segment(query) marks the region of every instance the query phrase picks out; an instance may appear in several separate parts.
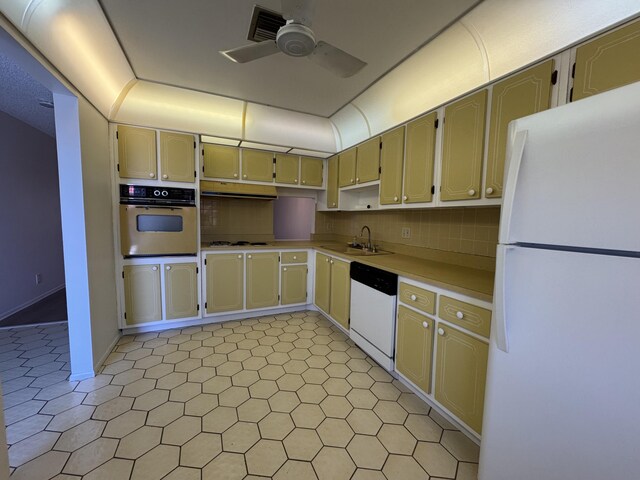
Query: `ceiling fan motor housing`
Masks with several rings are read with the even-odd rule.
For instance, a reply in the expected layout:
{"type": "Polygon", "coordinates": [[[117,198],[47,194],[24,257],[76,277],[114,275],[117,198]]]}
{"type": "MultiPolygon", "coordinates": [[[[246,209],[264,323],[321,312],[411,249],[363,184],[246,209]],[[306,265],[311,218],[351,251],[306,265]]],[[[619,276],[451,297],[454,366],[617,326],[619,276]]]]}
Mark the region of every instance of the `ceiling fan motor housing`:
{"type": "Polygon", "coordinates": [[[312,53],[316,45],[315,38],[311,29],[301,24],[289,23],[279,29],[277,33],[276,40],[279,49],[284,53],[288,55],[297,57],[306,56],[312,53]]]}

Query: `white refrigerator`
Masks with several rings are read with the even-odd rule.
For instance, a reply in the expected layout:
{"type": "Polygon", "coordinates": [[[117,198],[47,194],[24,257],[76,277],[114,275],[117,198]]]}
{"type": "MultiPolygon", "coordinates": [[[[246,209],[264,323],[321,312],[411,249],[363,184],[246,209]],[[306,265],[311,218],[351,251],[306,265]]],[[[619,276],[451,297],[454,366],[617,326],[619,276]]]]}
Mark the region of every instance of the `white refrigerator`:
{"type": "Polygon", "coordinates": [[[621,480],[640,479],[640,82],[512,122],[497,258],[493,324],[489,357],[479,471],[479,480],[621,480]]]}

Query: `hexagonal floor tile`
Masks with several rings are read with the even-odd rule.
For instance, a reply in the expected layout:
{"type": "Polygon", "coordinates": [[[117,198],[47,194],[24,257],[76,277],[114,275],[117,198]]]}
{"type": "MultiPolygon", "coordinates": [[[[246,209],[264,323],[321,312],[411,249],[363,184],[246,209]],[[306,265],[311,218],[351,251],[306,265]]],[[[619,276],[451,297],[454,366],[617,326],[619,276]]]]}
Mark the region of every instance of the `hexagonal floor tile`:
{"type": "Polygon", "coordinates": [[[357,433],[367,435],[376,435],[382,426],[382,422],[372,410],[360,409],[355,409],[345,418],[353,430],[357,433]]]}
{"type": "Polygon", "coordinates": [[[312,404],[300,404],[291,412],[291,416],[294,422],[297,427],[316,429],[326,417],[323,411],[318,405],[312,404]]]}
{"type": "Polygon", "coordinates": [[[373,409],[374,411],[384,423],[399,424],[403,424],[409,414],[396,402],[384,401],[380,400],[373,409]]]}
{"type": "Polygon", "coordinates": [[[201,418],[197,417],[182,416],[164,428],[162,439],[162,443],[181,446],[182,445],[195,436],[201,431],[201,426],[202,422],[201,418]]]}
{"type": "Polygon", "coordinates": [[[301,375],[287,373],[277,379],[277,384],[280,390],[289,391],[295,391],[302,387],[305,383],[301,375]]]}
{"type": "Polygon", "coordinates": [[[479,446],[471,440],[460,431],[448,431],[448,430],[443,433],[441,444],[455,456],[460,461],[478,463],[479,459],[479,446]]]}
{"type": "Polygon", "coordinates": [[[329,396],[320,403],[321,407],[327,417],[342,418],[346,418],[353,408],[349,401],[345,397],[337,396],[329,396]]]}
{"type": "Polygon", "coordinates": [[[278,387],[276,383],[272,380],[260,380],[253,384],[249,388],[251,398],[255,398],[268,399],[278,391],[278,387]]]}
{"type": "Polygon", "coordinates": [[[388,480],[405,480],[409,478],[413,480],[429,480],[429,476],[412,457],[397,455],[389,455],[388,459],[383,468],[383,472],[388,480]]]}
{"type": "Polygon", "coordinates": [[[159,445],[136,460],[130,480],[153,479],[158,479],[162,478],[177,467],[179,463],[180,448],[175,446],[163,445],[159,445]]]}
{"type": "Polygon", "coordinates": [[[380,430],[377,436],[385,447],[390,453],[396,454],[411,455],[416,445],[417,441],[404,426],[400,425],[384,424],[380,430]]]}
{"type": "Polygon", "coordinates": [[[249,391],[246,387],[233,386],[219,394],[218,399],[220,405],[230,407],[237,407],[250,398],[249,391]]]}
{"type": "Polygon", "coordinates": [[[312,466],[311,463],[293,460],[288,460],[280,469],[273,478],[275,480],[318,480],[312,466]]]}
{"type": "Polygon", "coordinates": [[[136,459],[144,454],[159,444],[162,436],[162,429],[158,427],[144,426],[122,438],[118,446],[116,453],[118,457],[130,459],[136,459]]]}
{"type": "Polygon", "coordinates": [[[260,378],[257,371],[250,370],[243,370],[232,376],[232,384],[237,386],[248,387],[257,382],[260,378]]]}
{"type": "Polygon", "coordinates": [[[345,420],[332,418],[326,418],[317,429],[317,431],[324,445],[338,447],[346,447],[347,445],[354,435],[353,431],[345,420]]]}
{"type": "Polygon", "coordinates": [[[320,450],[323,445],[318,435],[315,430],[299,428],[295,428],[284,440],[283,442],[288,458],[293,459],[311,461],[320,450]]]}
{"type": "Polygon", "coordinates": [[[458,462],[441,444],[437,443],[423,442],[419,442],[415,450],[414,457],[428,474],[432,476],[453,478],[455,476],[458,462]]]}
{"type": "Polygon", "coordinates": [[[328,395],[322,386],[320,385],[305,384],[299,389],[298,389],[297,393],[301,401],[305,403],[311,403],[318,404],[322,402],[328,395]]]}
{"type": "Polygon", "coordinates": [[[277,440],[282,440],[294,429],[294,425],[289,415],[283,413],[271,412],[263,419],[258,423],[260,434],[262,438],[277,440]]]}
{"type": "Polygon", "coordinates": [[[222,433],[228,429],[232,425],[238,421],[237,413],[235,408],[219,406],[213,410],[202,418],[202,427],[205,432],[222,433]]]}
{"type": "Polygon", "coordinates": [[[217,376],[209,380],[208,380],[202,384],[202,390],[204,393],[215,394],[219,394],[232,386],[231,378],[223,376],[217,376]]]}
{"type": "Polygon", "coordinates": [[[179,386],[187,381],[187,374],[183,372],[173,372],[166,375],[159,379],[156,385],[156,388],[170,390],[179,386]]]}
{"type": "Polygon", "coordinates": [[[202,476],[203,480],[213,480],[220,479],[222,474],[224,474],[224,480],[241,480],[245,478],[247,472],[244,455],[240,454],[224,452],[214,458],[211,462],[206,465],[202,471],[202,476]]]}
{"type": "Polygon", "coordinates": [[[237,422],[222,434],[222,441],[223,449],[226,451],[238,453],[244,453],[250,449],[260,438],[260,433],[255,423],[241,422],[237,422]]]}
{"type": "Polygon", "coordinates": [[[191,399],[185,403],[185,415],[198,416],[203,416],[218,406],[218,399],[217,395],[212,394],[202,393],[191,399]]]}
{"type": "Polygon", "coordinates": [[[442,435],[443,430],[436,422],[426,415],[409,414],[404,425],[417,439],[421,441],[438,442],[442,435]]]}
{"type": "Polygon", "coordinates": [[[280,391],[275,394],[268,400],[271,410],[278,412],[288,413],[295,409],[299,405],[300,401],[295,392],[280,391]]]}
{"type": "Polygon", "coordinates": [[[378,439],[374,436],[360,435],[356,435],[347,446],[347,450],[357,467],[379,470],[383,467],[387,457],[387,452],[378,439]]]}
{"type": "Polygon", "coordinates": [[[346,380],[339,378],[328,378],[322,385],[329,395],[346,396],[352,388],[350,384],[346,380]]]}
{"type": "Polygon", "coordinates": [[[279,468],[284,464],[287,459],[285,451],[282,442],[262,439],[245,454],[248,473],[250,474],[270,477],[274,475],[279,468]]]}
{"type": "Polygon", "coordinates": [[[202,384],[199,383],[187,382],[171,390],[169,398],[170,401],[181,402],[185,402],[193,398],[198,395],[202,392],[202,384]]]}
{"type": "Polygon", "coordinates": [[[239,420],[244,421],[257,423],[262,419],[270,412],[270,408],[268,402],[263,399],[251,398],[237,408],[237,413],[239,420]]]}
{"type": "Polygon", "coordinates": [[[222,447],[221,436],[218,434],[204,433],[200,433],[186,443],[181,447],[180,464],[183,465],[196,468],[202,468],[213,459],[222,452],[222,447]]]}
{"type": "Polygon", "coordinates": [[[346,451],[341,448],[324,447],[314,459],[312,463],[315,470],[318,476],[319,480],[345,480],[350,479],[356,468],[356,467],[346,451]]]}
{"type": "Polygon", "coordinates": [[[179,402],[167,402],[152,410],[148,413],[146,424],[154,426],[164,427],[178,418],[184,413],[184,404],[179,402]]]}

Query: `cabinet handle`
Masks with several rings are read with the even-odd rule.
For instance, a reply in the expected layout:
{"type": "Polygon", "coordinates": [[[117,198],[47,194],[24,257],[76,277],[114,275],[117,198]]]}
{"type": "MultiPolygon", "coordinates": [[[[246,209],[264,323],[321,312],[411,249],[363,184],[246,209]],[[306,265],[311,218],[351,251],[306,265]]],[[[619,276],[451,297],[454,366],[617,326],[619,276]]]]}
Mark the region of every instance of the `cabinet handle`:
{"type": "Polygon", "coordinates": [[[162,177],[164,179],[168,179],[168,175],[167,174],[163,174],[162,177]]]}
{"type": "Polygon", "coordinates": [[[167,265],[166,268],[167,272],[169,270],[171,270],[171,266],[167,265]]]}
{"type": "Polygon", "coordinates": [[[240,254],[236,257],[239,259],[243,258],[242,257],[242,255],[240,254]]]}
{"type": "Polygon", "coordinates": [[[428,328],[429,326],[428,322],[427,321],[423,321],[422,325],[423,325],[424,328],[428,328]]]}
{"type": "Polygon", "coordinates": [[[464,317],[464,313],[461,311],[457,311],[456,313],[456,317],[459,319],[463,319],[464,317]]]}
{"type": "Polygon", "coordinates": [[[153,173],[149,173],[149,177],[152,178],[156,177],[155,176],[155,174],[153,173]]]}
{"type": "Polygon", "coordinates": [[[287,267],[285,267],[284,266],[283,271],[287,271],[287,267]]]}
{"type": "Polygon", "coordinates": [[[252,257],[252,255],[250,254],[246,256],[248,257],[246,258],[251,259],[252,257]]]}
{"type": "Polygon", "coordinates": [[[444,336],[445,334],[445,330],[442,328],[438,328],[438,333],[440,336],[444,336]]]}
{"type": "Polygon", "coordinates": [[[469,189],[471,190],[468,190],[468,195],[470,196],[474,196],[476,193],[477,192],[473,189],[469,189]]]}
{"type": "Polygon", "coordinates": [[[302,183],[303,185],[306,184],[306,180],[302,180],[302,183]]]}
{"type": "Polygon", "coordinates": [[[398,197],[396,196],[395,195],[393,199],[395,203],[396,202],[398,201],[398,197]]]}
{"type": "Polygon", "coordinates": [[[486,194],[490,195],[491,194],[494,192],[493,188],[490,187],[486,189],[486,194]]]}
{"type": "Polygon", "coordinates": [[[158,269],[158,267],[157,266],[153,266],[152,269],[152,271],[157,271],[158,269]]]}
{"type": "Polygon", "coordinates": [[[407,201],[408,200],[408,196],[406,195],[404,195],[403,198],[404,201],[407,201]]]}
{"type": "Polygon", "coordinates": [[[236,174],[235,172],[233,175],[234,178],[237,178],[238,176],[237,172],[236,174]]]}
{"type": "Polygon", "coordinates": [[[410,297],[410,298],[412,301],[416,301],[417,300],[417,296],[415,294],[411,294],[410,297]]]}

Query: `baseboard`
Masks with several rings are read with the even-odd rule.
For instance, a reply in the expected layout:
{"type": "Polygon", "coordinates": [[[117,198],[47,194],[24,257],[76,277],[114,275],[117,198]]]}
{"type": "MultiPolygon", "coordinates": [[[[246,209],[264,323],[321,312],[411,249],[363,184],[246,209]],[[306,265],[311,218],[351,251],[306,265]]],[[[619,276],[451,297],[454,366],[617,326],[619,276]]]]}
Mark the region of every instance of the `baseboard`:
{"type": "Polygon", "coordinates": [[[25,325],[1,326],[0,327],[0,331],[11,329],[31,328],[36,327],[41,327],[54,325],[59,324],[66,324],[69,322],[66,320],[63,321],[49,322],[38,323],[25,325]]]}
{"type": "Polygon", "coordinates": [[[98,361],[94,365],[94,372],[99,372],[104,363],[113,350],[117,343],[121,339],[122,334],[118,331],[114,338],[98,361]]]}
{"type": "Polygon", "coordinates": [[[0,315],[0,321],[34,304],[55,293],[66,287],[64,283],[62,285],[55,287],[44,293],[32,299],[25,303],[13,308],[10,310],[1,314],[0,315]]]}
{"type": "Polygon", "coordinates": [[[75,374],[71,374],[69,378],[69,381],[81,381],[86,379],[95,377],[95,373],[92,369],[92,371],[75,374]]]}

